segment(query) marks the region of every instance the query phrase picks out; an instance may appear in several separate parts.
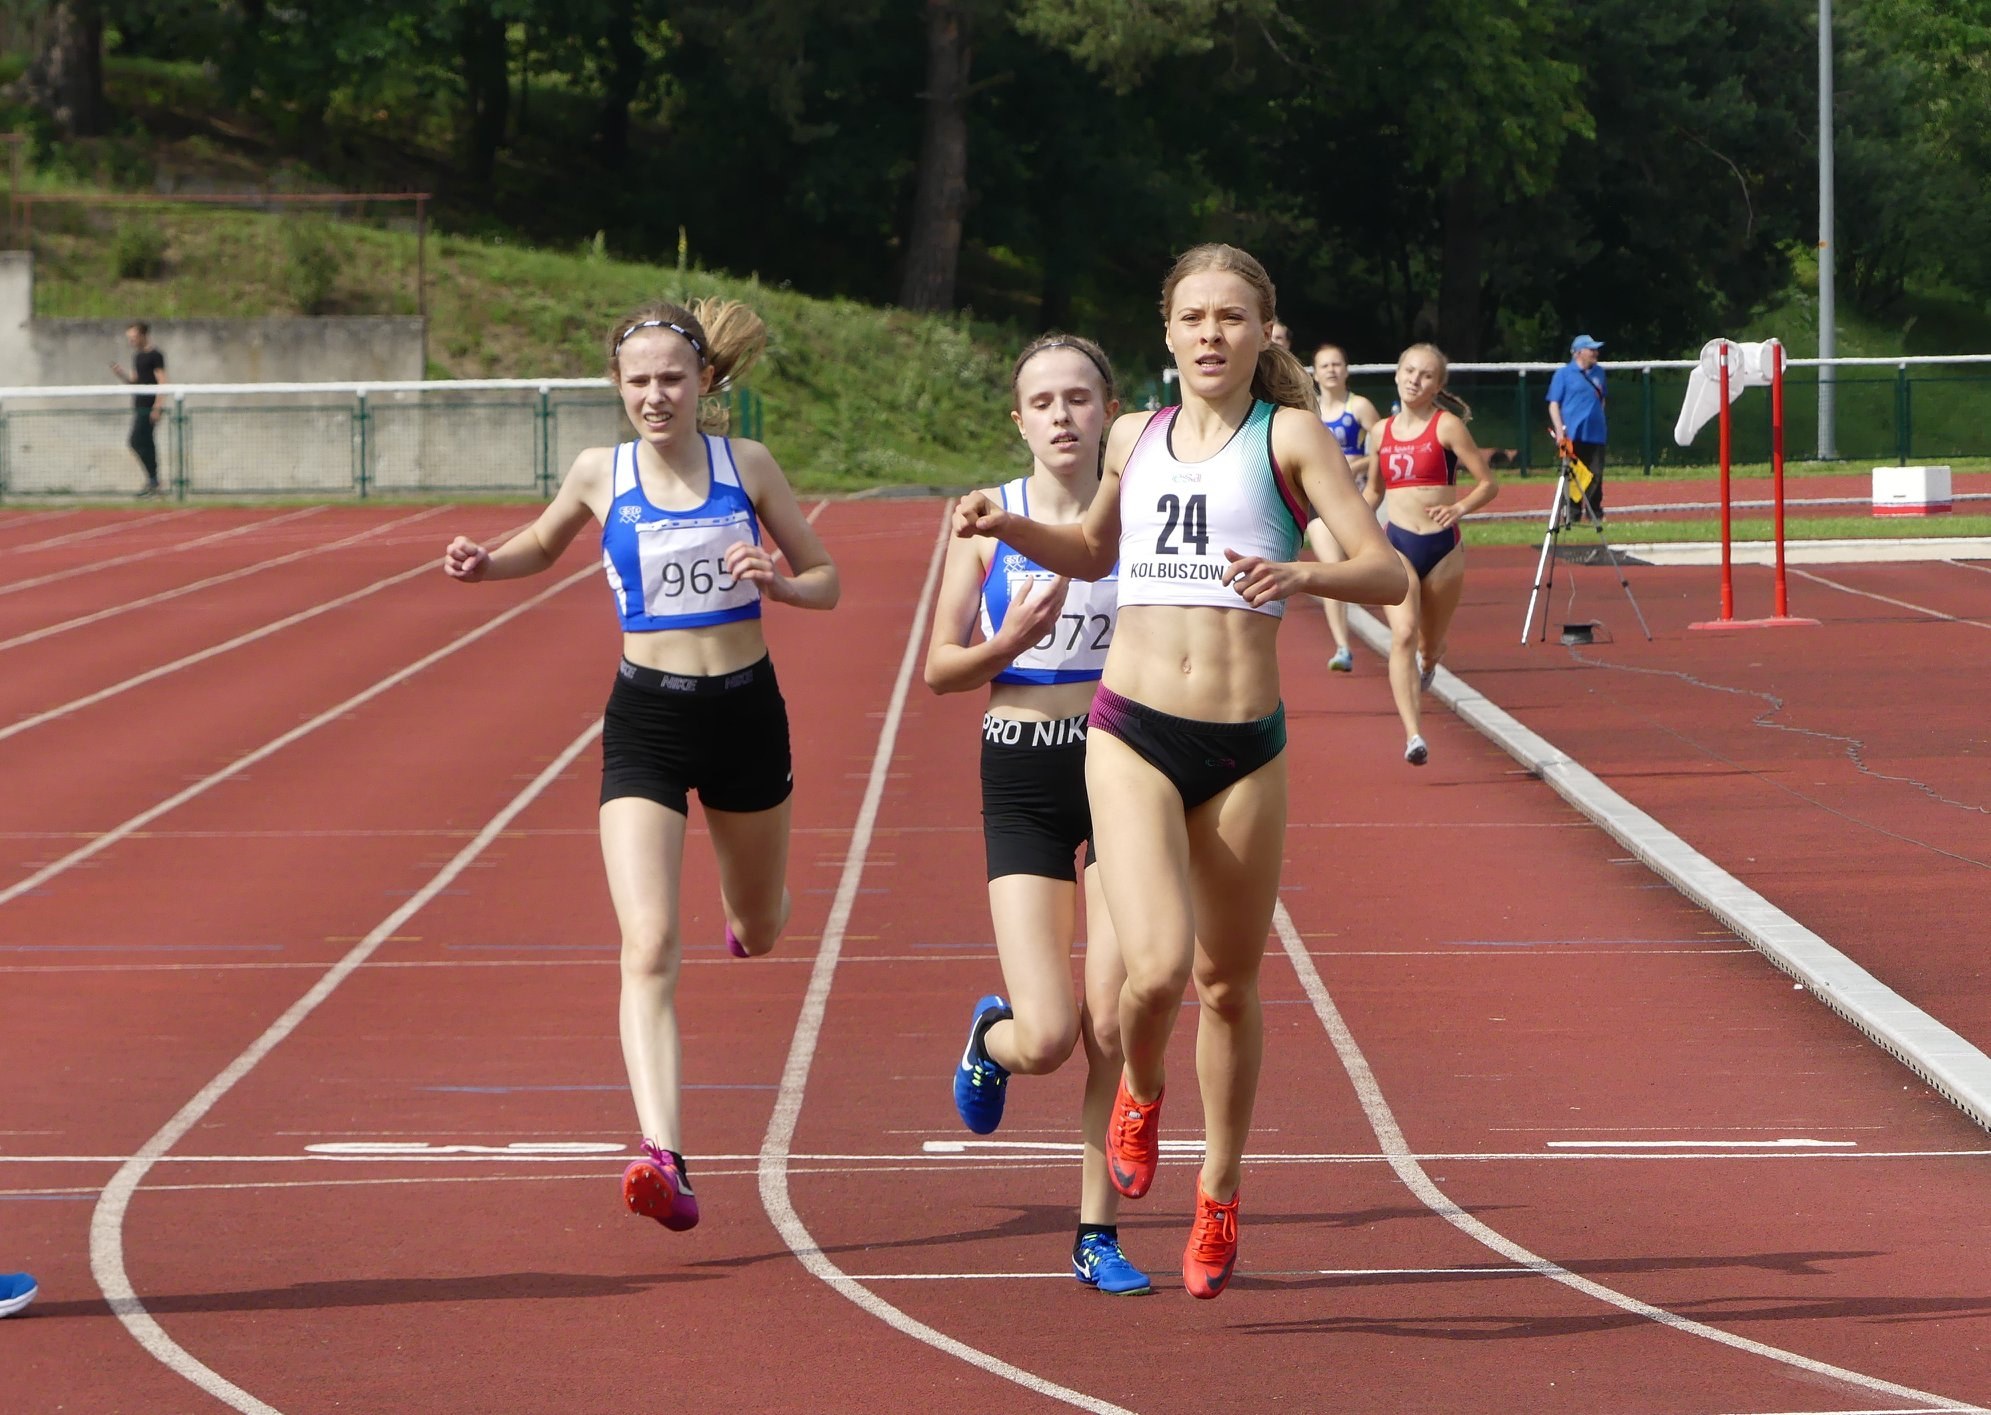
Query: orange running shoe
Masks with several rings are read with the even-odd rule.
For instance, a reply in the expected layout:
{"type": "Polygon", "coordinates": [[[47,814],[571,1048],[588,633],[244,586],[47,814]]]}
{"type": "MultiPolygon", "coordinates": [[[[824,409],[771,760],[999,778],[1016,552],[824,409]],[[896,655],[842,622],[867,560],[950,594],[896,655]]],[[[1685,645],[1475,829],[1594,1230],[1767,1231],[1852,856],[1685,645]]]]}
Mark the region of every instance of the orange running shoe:
{"type": "Polygon", "coordinates": [[[1160,1093],[1149,1103],[1135,1102],[1128,1093],[1123,1075],[1119,1083],[1106,1141],[1110,1180],[1119,1193],[1130,1198],[1143,1197],[1152,1184],[1158,1165],[1160,1093]]]}
{"type": "Polygon", "coordinates": [[[1195,1298],[1212,1299],[1224,1290],[1233,1273],[1237,1252],[1238,1195],[1223,1204],[1211,1199],[1203,1191],[1199,1172],[1196,1188],[1196,1215],[1184,1254],[1182,1272],[1185,1289],[1195,1298]]]}

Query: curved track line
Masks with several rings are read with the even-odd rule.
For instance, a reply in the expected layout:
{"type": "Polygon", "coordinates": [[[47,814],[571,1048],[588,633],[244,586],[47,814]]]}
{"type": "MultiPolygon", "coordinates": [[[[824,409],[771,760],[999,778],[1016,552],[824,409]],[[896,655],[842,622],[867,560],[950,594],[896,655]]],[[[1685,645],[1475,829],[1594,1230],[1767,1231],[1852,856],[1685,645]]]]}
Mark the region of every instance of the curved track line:
{"type": "Polygon", "coordinates": [[[15,553],[43,549],[70,544],[163,521],[184,518],[194,514],[194,508],[184,508],[96,526],[85,530],[70,532],[45,540],[11,548],[15,553]]]}
{"type": "MultiPolygon", "coordinates": [[[[12,736],[215,657],[417,577],[434,572],[434,561],[432,556],[419,565],[364,586],[170,662],[119,681],[113,685],[0,728],[0,742],[12,736]]],[[[0,650],[11,646],[0,642],[0,650]]]]}
{"type": "Polygon", "coordinates": [[[170,1369],[244,1415],[282,1415],[274,1408],[227,1380],[177,1344],[150,1314],[131,1286],[124,1262],[123,1227],[131,1198],[148,1171],[244,1077],[298,1026],[412,916],[452,883],[463,870],[595,740],[601,730],[599,720],[579,736],[493,818],[430,882],[374,929],[264,1032],[257,1040],[199,1092],[126,1162],[106,1185],[93,1211],[90,1232],[90,1259],[93,1276],[113,1312],[142,1347],[170,1369]]]}
{"type": "Polygon", "coordinates": [[[1285,951],[1355,1090],[1366,1118],[1396,1176],[1426,1208],[1481,1245],[1536,1274],[1562,1284],[1597,1301],[1671,1329],[1854,1387],[1864,1394],[1884,1394],[1924,1403],[1930,1410],[1984,1412],[1984,1407],[1893,1383],[1746,1338],[1654,1306],[1578,1274],[1523,1247],[1456,1205],[1435,1185],[1409,1147],[1365,1057],[1330,996],[1282,900],[1275,906],[1274,925],[1285,951]]]}
{"type": "Polygon", "coordinates": [[[1817,573],[1794,568],[1789,572],[1799,577],[1853,596],[1866,598],[1928,616],[1937,620],[1983,629],[1991,629],[1991,623],[1949,614],[1930,608],[1840,583],[1817,573]]]}
{"type": "Polygon", "coordinates": [[[435,663],[478,640],[585,579],[601,573],[598,563],[563,579],[538,594],[341,702],[133,817],[16,883],[0,890],[0,906],[4,906],[78,864],[113,846],[157,819],[410,678],[435,663]]]}
{"type": "MultiPolygon", "coordinates": [[[[1892,1055],[1981,1126],[1991,1130],[1991,1059],[1959,1034],[1888,987],[1824,939],[1721,868],[1547,740],[1533,732],[1441,665],[1433,695],[1630,850],[1639,860],[1804,985],[1810,993],[1892,1055]]],[[[1388,630],[1371,614],[1356,610],[1349,623],[1373,651],[1388,655],[1388,630]]]]}
{"type": "Polygon", "coordinates": [[[203,546],[235,538],[276,525],[322,512],[327,507],[320,505],[305,508],[173,544],[93,562],[21,581],[0,584],[0,595],[10,594],[98,572],[102,570],[168,555],[182,553],[203,546]]]}
{"type": "Polygon", "coordinates": [[[346,547],[371,538],[386,530],[397,528],[453,508],[435,507],[338,540],[280,556],[149,596],[54,624],[0,642],[1,652],[142,608],[148,607],[267,570],[346,547]]]}
{"type": "Polygon", "coordinates": [[[787,1246],[808,1272],[870,1315],[922,1343],[1037,1394],[1101,1415],[1132,1415],[1120,1407],[1063,1386],[988,1354],[913,1318],[876,1295],[837,1266],[816,1243],[792,1204],[788,1180],[795,1132],[845,934],[855,904],[891,761],[906,699],[948,542],[951,501],[944,513],[873,760],[864,795],[793,1036],[778,1093],[757,1162],[761,1203],[787,1246]]]}

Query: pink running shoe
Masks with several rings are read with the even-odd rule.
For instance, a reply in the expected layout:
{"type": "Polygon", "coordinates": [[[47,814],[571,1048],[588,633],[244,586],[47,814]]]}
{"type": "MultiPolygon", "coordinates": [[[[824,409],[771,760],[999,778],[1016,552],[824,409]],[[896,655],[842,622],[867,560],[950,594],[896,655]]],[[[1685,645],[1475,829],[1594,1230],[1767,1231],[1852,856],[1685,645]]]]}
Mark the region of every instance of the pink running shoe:
{"type": "Polygon", "coordinates": [[[699,1220],[699,1207],[688,1178],[667,1152],[646,1139],[642,1144],[642,1154],[625,1169],[622,1184],[624,1199],[629,1209],[636,1214],[654,1219],[673,1232],[694,1228],[699,1220]]]}
{"type": "Polygon", "coordinates": [[[729,924],[724,929],[725,942],[729,952],[736,958],[747,958],[751,956],[737,937],[729,924]]]}

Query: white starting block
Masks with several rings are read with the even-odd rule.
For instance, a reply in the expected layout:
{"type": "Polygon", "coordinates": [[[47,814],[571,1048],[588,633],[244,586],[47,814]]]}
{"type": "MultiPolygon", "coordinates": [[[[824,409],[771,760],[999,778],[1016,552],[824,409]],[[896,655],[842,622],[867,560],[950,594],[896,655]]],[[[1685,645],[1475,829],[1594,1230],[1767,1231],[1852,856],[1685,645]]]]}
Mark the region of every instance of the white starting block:
{"type": "Polygon", "coordinates": [[[1950,513],[1953,508],[1951,467],[1944,466],[1878,467],[1872,469],[1872,514],[1877,516],[1933,515],[1950,513]]]}

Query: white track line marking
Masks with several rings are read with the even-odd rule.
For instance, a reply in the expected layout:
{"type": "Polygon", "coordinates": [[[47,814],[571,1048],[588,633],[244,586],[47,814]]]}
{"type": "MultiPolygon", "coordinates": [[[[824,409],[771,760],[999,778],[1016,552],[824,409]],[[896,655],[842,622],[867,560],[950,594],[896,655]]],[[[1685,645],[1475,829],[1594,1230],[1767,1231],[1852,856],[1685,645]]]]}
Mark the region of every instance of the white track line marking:
{"type": "Polygon", "coordinates": [[[789,1249],[808,1272],[874,1317],[906,1335],[970,1365],[1036,1393],[1100,1415],[1132,1415],[1122,1408],[1057,1384],[975,1348],[913,1318],[871,1292],[835,1264],[816,1243],[796,1211],[789,1192],[791,1150],[841,948],[857,896],[915,666],[924,642],[927,621],[948,541],[952,502],[946,505],[877,745],[864,794],[782,1075],[781,1085],[762,1144],[758,1168],[761,1202],[789,1249]]]}
{"type": "Polygon", "coordinates": [[[562,579],[545,590],[292,729],[247,754],[12,885],[0,890],[1,907],[123,840],[182,805],[412,677],[418,673],[512,621],[583,580],[602,573],[598,564],[562,579]]]}
{"type": "Polygon", "coordinates": [[[282,514],[173,544],[93,562],[21,581],[0,584],[0,595],[6,595],[90,574],[123,565],[189,551],[204,546],[232,539],[290,521],[321,513],[327,508],[321,505],[282,514]]]}
{"type": "MultiPolygon", "coordinates": [[[[1524,725],[1440,664],[1433,693],[1459,717],[1504,750],[1632,852],[1647,867],[1801,983],[1812,996],[1844,1018],[1980,1124],[1991,1130],[1991,1059],[1948,1026],[1893,991],[1828,942],[1738,880],[1614,790],[1570,756],[1524,725]]],[[[1387,654],[1388,629],[1371,614],[1359,609],[1350,614],[1351,627],[1373,651],[1387,654]]]]}
{"type": "Polygon", "coordinates": [[[57,536],[46,540],[11,548],[16,553],[51,548],[79,542],[164,521],[181,519],[194,514],[192,508],[157,513],[129,520],[119,521],[57,536]]]}
{"type": "MultiPolygon", "coordinates": [[[[267,624],[210,647],[124,679],[111,686],[15,722],[0,729],[0,741],[184,669],[213,658],[422,575],[435,573],[433,556],[421,564],[267,624]]],[[[366,537],[359,536],[324,547],[327,551],[366,537]]],[[[13,643],[0,643],[0,650],[11,647],[13,643]]]]}
{"type": "Polygon", "coordinates": [[[1983,1412],[1983,1407],[1901,1385],[1746,1338],[1657,1307],[1578,1274],[1523,1247],[1456,1205],[1438,1188],[1412,1154],[1373,1073],[1324,984],[1283,902],[1275,905],[1274,924],[1285,951],[1355,1089],[1365,1115],[1393,1171],[1409,1191],[1432,1212],[1496,1254],[1600,1302],[1668,1328],[1872,1393],[1923,1402],[1932,1409],[1983,1412]]]}
{"type": "MultiPolygon", "coordinates": [[[[1595,1163],[1625,1165],[1686,1161],[1814,1163],[1991,1159],[1991,1149],[1948,1149],[1862,1152],[1663,1152],[1515,1151],[1406,1153],[1403,1157],[1420,1164],[1499,1163],[1595,1163]]],[[[170,1154],[159,1159],[161,1164],[183,1165],[274,1166],[466,1166],[531,1164],[575,1161],[580,1152],[534,1154],[524,1152],[472,1153],[370,1152],[355,1153],[263,1154],[170,1154]]],[[[1075,1167],[1079,1156],[1032,1151],[1007,1156],[991,1153],[962,1156],[907,1154],[790,1154],[790,1163],[835,1167],[834,1172],[867,1173],[881,1168],[931,1174],[978,1172],[1018,1165],[1054,1169],[1075,1167]]],[[[1392,1156],[1365,1152],[1332,1153],[1246,1151],[1244,1162],[1251,1165],[1367,1166],[1388,1163],[1392,1156]]],[[[0,1167],[33,1165],[122,1165],[130,1155],[0,1153],[0,1167]]],[[[710,1167],[737,1162],[758,1164],[759,1155],[700,1155],[701,1178],[724,1171],[710,1167]]],[[[1171,1153],[1162,1158],[1163,1167],[1183,1169],[1202,1160],[1200,1145],[1194,1153],[1171,1153]]],[[[623,1145],[605,1142],[596,1152],[617,1169],[630,1157],[623,1145]]]]}
{"type": "Polygon", "coordinates": [[[1981,629],[1991,629],[1991,623],[1952,615],[1930,608],[1840,583],[1817,573],[1793,568],[1788,572],[1796,576],[1850,595],[1866,598],[1924,615],[1935,619],[1981,629]]]}
{"type": "MultiPolygon", "coordinates": [[[[450,885],[600,734],[599,721],[575,739],[492,819],[439,873],[349,952],[252,1044],[173,1116],[111,1179],[93,1211],[90,1232],[91,1270],[113,1313],[145,1350],[170,1369],[244,1415],[281,1415],[277,1410],[222,1377],[174,1342],[147,1310],[132,1288],[124,1263],[123,1224],[132,1197],[148,1171],[220,1101],[222,1097],[294,1030],[412,916],[450,885]]],[[[582,577],[573,575],[546,593],[553,594],[582,577]]],[[[424,666],[441,654],[420,661],[424,666]]]]}
{"type": "Polygon", "coordinates": [[[382,532],[422,520],[451,508],[437,507],[371,528],[339,540],[293,552],[126,603],[110,607],[31,631],[0,642],[0,651],[9,650],[139,609],[149,607],[284,565],[340,549],[374,537],[382,532]]]}

